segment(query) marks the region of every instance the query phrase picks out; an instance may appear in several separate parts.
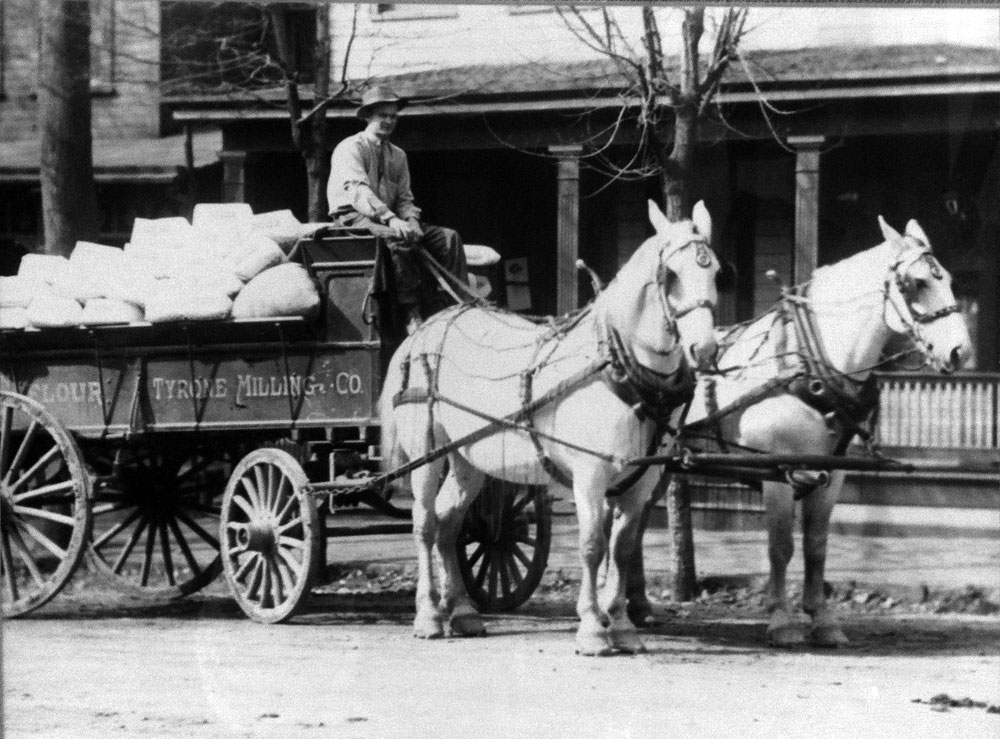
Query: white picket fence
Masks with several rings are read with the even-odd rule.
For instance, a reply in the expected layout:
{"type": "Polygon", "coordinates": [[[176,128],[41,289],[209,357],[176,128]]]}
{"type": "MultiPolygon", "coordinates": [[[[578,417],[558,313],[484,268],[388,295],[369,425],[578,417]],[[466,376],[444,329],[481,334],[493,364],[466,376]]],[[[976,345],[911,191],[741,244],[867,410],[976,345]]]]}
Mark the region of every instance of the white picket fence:
{"type": "Polygon", "coordinates": [[[879,376],[881,408],[877,426],[877,440],[880,445],[896,447],[917,447],[927,449],[949,449],[994,450],[1000,448],[998,442],[1000,373],[959,374],[951,376],[894,373],[879,376]]]}

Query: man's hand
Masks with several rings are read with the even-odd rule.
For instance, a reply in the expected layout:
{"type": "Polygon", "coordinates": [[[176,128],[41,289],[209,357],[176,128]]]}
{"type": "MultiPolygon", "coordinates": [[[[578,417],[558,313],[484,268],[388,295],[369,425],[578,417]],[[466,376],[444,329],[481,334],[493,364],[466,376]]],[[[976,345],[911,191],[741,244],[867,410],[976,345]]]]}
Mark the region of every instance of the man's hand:
{"type": "Polygon", "coordinates": [[[423,233],[418,221],[412,218],[406,221],[400,218],[394,216],[388,221],[387,225],[395,237],[401,240],[411,243],[415,242],[422,237],[423,233]]]}
{"type": "Polygon", "coordinates": [[[411,240],[416,241],[420,239],[424,235],[418,219],[414,217],[410,217],[406,221],[411,240]]]}

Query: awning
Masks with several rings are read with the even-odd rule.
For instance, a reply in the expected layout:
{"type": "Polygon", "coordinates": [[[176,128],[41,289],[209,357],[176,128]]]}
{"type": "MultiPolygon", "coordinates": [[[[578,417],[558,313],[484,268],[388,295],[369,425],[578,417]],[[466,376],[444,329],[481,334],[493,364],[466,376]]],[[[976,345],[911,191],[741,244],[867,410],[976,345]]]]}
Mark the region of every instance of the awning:
{"type": "MultiPolygon", "coordinates": [[[[95,138],[93,142],[93,154],[95,181],[102,184],[112,183],[129,184],[165,184],[174,181],[185,167],[185,134],[171,136],[127,139],[95,138]]],[[[38,183],[39,173],[40,144],[38,139],[10,142],[0,142],[0,184],[38,183]]],[[[218,153],[222,148],[222,135],[219,129],[192,132],[193,161],[196,169],[218,162],[218,153]]]]}

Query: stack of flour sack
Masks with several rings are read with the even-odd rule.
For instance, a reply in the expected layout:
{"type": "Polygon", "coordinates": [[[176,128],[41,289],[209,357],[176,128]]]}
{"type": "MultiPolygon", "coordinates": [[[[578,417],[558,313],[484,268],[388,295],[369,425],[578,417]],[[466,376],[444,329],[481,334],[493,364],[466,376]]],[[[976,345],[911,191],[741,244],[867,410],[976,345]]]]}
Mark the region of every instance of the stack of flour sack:
{"type": "Polygon", "coordinates": [[[17,277],[0,277],[0,328],[39,328],[109,324],[295,316],[314,317],[321,303],[316,287],[305,268],[288,260],[286,252],[308,229],[287,210],[255,215],[247,204],[200,204],[195,206],[191,223],[183,217],[135,220],[130,241],[123,249],[80,241],[68,257],[32,254],[23,256],[17,277]]]}

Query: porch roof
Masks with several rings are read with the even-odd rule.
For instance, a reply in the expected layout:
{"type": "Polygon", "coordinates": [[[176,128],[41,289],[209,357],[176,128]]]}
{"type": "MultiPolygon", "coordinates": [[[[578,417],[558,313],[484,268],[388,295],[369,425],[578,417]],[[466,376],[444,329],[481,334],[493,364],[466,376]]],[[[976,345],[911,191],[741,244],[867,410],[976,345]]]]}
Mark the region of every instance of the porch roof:
{"type": "MultiPolygon", "coordinates": [[[[1000,54],[996,49],[937,44],[912,46],[835,47],[747,52],[743,65],[728,73],[718,100],[722,103],[757,102],[757,87],[773,102],[959,94],[1000,94],[1000,54]]],[[[382,80],[412,100],[406,115],[446,115],[586,109],[620,105],[626,79],[611,60],[601,58],[587,61],[551,63],[487,64],[424,70],[387,77],[382,80]]],[[[282,88],[243,95],[176,94],[166,98],[176,121],[217,121],[287,117],[282,88]]],[[[356,102],[336,100],[327,113],[331,118],[353,117],[356,102]]],[[[308,98],[312,91],[305,87],[301,93],[308,98]]]]}
{"type": "MultiPolygon", "coordinates": [[[[95,180],[100,183],[166,184],[173,181],[185,166],[185,135],[128,139],[93,138],[93,159],[95,180]]],[[[40,141],[36,138],[15,141],[0,141],[0,183],[38,183],[39,177],[40,141]]],[[[222,136],[218,129],[192,132],[192,148],[195,169],[217,162],[217,154],[222,148],[222,136]]]]}

